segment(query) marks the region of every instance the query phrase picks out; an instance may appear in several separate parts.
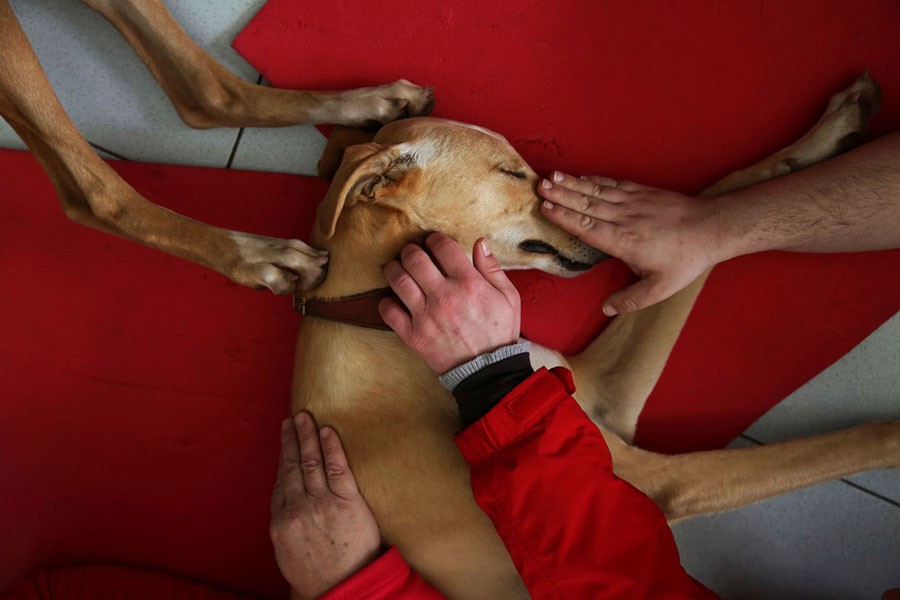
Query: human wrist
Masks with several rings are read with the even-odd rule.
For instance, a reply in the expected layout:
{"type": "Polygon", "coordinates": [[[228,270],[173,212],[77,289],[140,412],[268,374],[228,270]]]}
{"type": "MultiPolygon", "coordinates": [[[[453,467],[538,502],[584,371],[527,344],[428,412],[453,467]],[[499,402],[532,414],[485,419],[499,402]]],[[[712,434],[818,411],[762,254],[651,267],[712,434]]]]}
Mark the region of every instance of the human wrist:
{"type": "Polygon", "coordinates": [[[754,235],[755,228],[743,204],[746,199],[736,197],[736,193],[729,193],[711,199],[706,213],[703,220],[704,226],[709,233],[709,241],[708,259],[710,268],[727,260],[760,251],[757,247],[758,243],[754,235]]]}
{"type": "Polygon", "coordinates": [[[464,429],[482,418],[506,397],[508,393],[534,373],[531,363],[530,354],[526,352],[514,355],[485,367],[468,377],[454,388],[453,393],[457,405],[461,428],[464,429]]]}
{"type": "Polygon", "coordinates": [[[439,380],[443,387],[452,391],[467,378],[484,368],[516,355],[530,352],[530,343],[526,339],[501,346],[491,351],[483,353],[466,362],[460,364],[440,375],[439,380]]]}

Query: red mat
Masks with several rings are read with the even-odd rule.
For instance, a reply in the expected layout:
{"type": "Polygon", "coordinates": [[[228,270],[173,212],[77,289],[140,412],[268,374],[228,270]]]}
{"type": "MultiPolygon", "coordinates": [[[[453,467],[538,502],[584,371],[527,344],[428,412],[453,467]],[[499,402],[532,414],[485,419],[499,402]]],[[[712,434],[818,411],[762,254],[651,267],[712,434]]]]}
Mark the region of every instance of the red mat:
{"type": "MultiPolygon", "coordinates": [[[[68,222],[41,168],[25,153],[0,151],[3,209],[0,221],[0,357],[0,588],[39,565],[86,563],[137,565],[206,581],[259,596],[285,597],[266,534],[280,420],[286,409],[296,324],[288,300],[238,287],[202,268],[68,222]]],[[[882,82],[887,102],[873,129],[882,132],[900,127],[899,11],[889,2],[858,2],[849,7],[681,3],[675,8],[618,3],[557,6],[520,2],[507,12],[491,4],[424,9],[415,4],[272,2],[237,44],[275,83],[327,87],[387,81],[401,76],[438,85],[438,113],[492,127],[506,134],[536,167],[607,173],[691,191],[791,140],[815,120],[827,97],[865,66],[882,82]]],[[[832,257],[773,255],[741,259],[715,271],[653,397],[639,434],[647,445],[676,448],[721,445],[777,400],[842,354],[900,306],[899,253],[832,257]],[[687,439],[672,439],[674,420],[687,439]]],[[[305,237],[325,185],[300,177],[116,162],[122,175],[151,200],[210,223],[276,236],[305,237]]],[[[602,325],[598,290],[619,285],[626,272],[611,261],[581,279],[564,281],[537,274],[515,274],[525,299],[526,333],[541,342],[570,349],[583,345],[602,325]]]]}
{"type": "MultiPolygon", "coordinates": [[[[3,182],[3,218],[0,222],[0,277],[4,291],[0,304],[0,512],[0,589],[36,566],[89,563],[134,565],[190,577],[262,596],[286,598],[286,590],[275,566],[268,535],[269,498],[276,471],[280,421],[287,411],[297,321],[287,298],[242,288],[198,266],[68,222],[46,176],[29,153],[0,150],[0,178],[3,182]]],[[[281,237],[305,236],[326,186],[320,180],[284,175],[114,162],[116,170],[150,200],[192,217],[226,227],[281,237]]]]}
{"type": "MultiPolygon", "coordinates": [[[[316,89],[345,88],[404,79],[437,87],[435,115],[483,125],[504,134],[539,173],[557,168],[576,173],[600,173],[691,192],[792,142],[817,120],[829,97],[867,67],[882,86],[886,104],[871,129],[878,134],[900,128],[900,5],[890,0],[866,0],[854,3],[689,1],[685,2],[556,2],[549,0],[431,3],[345,1],[330,3],[270,0],[237,38],[233,46],[278,87],[316,89]]],[[[668,451],[721,447],[786,395],[848,351],[900,307],[900,252],[851,256],[793,256],[774,254],[743,259],[715,270],[641,419],[637,440],[645,447],[668,451]]],[[[584,346],[605,324],[599,307],[605,290],[620,286],[631,274],[620,264],[611,262],[576,280],[562,280],[535,273],[513,273],[524,299],[523,331],[532,339],[571,352],[584,346]]]]}

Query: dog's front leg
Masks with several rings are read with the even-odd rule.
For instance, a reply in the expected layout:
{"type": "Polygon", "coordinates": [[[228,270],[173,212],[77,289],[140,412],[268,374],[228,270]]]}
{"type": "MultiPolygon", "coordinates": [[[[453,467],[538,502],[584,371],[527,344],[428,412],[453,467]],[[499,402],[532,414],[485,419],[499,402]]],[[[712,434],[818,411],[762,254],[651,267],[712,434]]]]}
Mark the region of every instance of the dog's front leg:
{"type": "Polygon", "coordinates": [[[433,103],[433,91],[402,80],[382,86],[345,91],[317,92],[277,89],[249,83],[230,73],[195,43],[177,23],[160,0],[81,0],[109,20],[134,49],[165,91],[185,123],[196,128],[228,126],[241,127],[249,126],[269,127],[309,123],[315,124],[324,123],[358,126],[382,124],[404,117],[428,114],[433,103]]]}
{"type": "Polygon", "coordinates": [[[59,103],[26,37],[6,0],[0,0],[0,114],[7,120],[33,152],[52,180],[67,216],[74,221],[124,237],[212,268],[240,284],[269,289],[276,293],[288,293],[296,287],[311,287],[321,278],[326,256],[297,240],[279,240],[230,231],[200,223],[153,204],[142,197],[97,156],[75,127],[59,103]]]}

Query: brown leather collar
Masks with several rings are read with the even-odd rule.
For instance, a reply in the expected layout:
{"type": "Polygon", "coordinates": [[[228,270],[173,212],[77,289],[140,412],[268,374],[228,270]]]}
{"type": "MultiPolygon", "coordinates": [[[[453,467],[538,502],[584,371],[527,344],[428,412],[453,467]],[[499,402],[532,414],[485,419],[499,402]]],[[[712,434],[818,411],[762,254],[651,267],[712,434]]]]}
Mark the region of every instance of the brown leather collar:
{"type": "Polygon", "coordinates": [[[391,288],[381,288],[350,296],[328,300],[313,298],[307,299],[294,295],[294,310],[305,316],[340,322],[362,327],[385,330],[390,330],[381,317],[378,310],[378,304],[382,298],[393,295],[391,288]]]}

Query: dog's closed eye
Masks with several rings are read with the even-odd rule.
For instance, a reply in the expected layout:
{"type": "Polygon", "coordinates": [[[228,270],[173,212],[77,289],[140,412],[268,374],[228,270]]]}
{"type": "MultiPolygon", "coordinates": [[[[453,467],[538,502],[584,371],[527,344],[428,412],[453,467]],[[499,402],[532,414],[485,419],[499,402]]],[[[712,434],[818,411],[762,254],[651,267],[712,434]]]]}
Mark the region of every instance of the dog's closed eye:
{"type": "Polygon", "coordinates": [[[504,168],[500,168],[500,170],[503,174],[511,176],[523,180],[527,178],[526,172],[504,168]]]}

